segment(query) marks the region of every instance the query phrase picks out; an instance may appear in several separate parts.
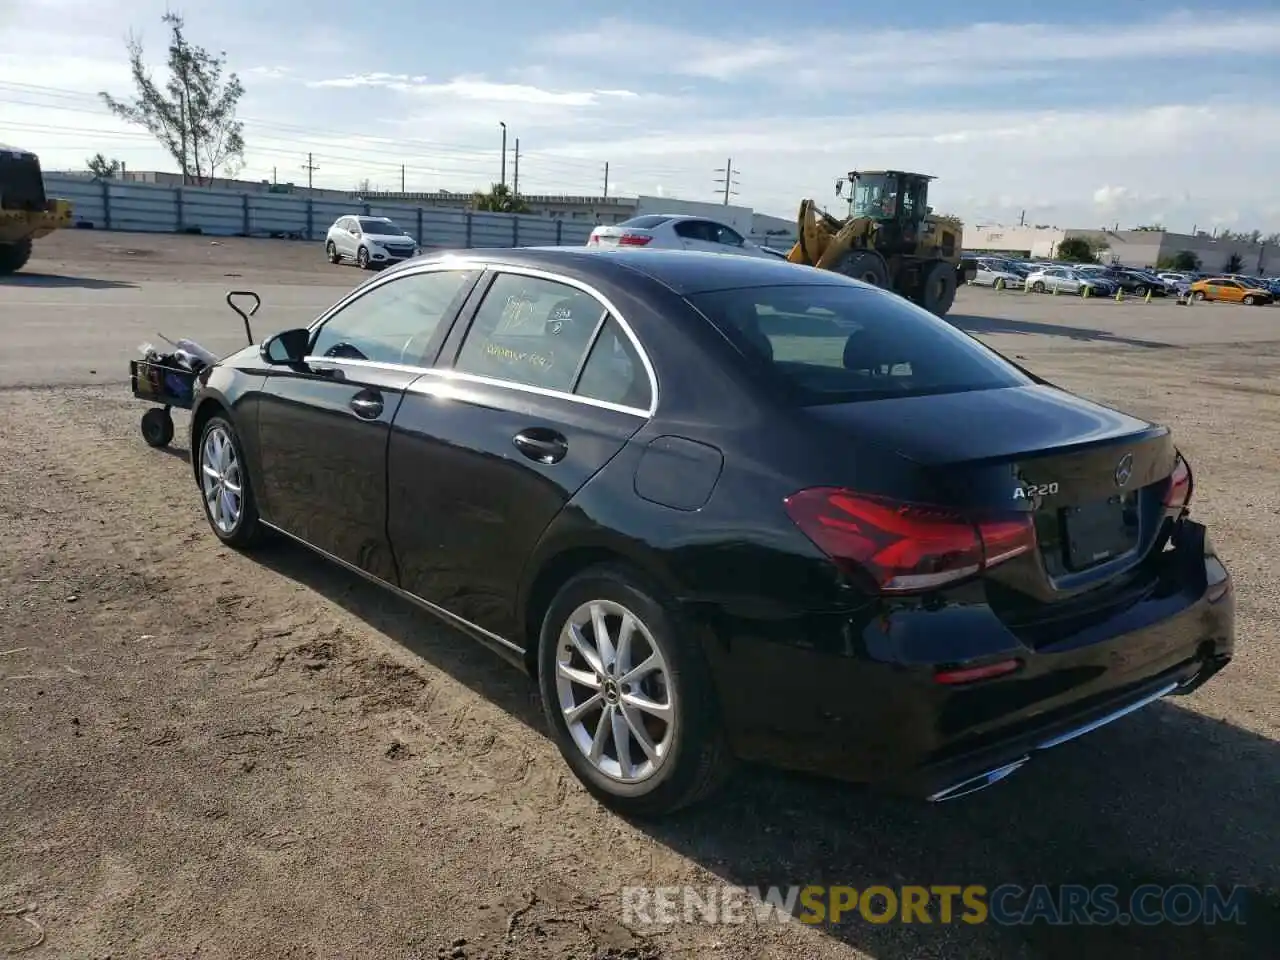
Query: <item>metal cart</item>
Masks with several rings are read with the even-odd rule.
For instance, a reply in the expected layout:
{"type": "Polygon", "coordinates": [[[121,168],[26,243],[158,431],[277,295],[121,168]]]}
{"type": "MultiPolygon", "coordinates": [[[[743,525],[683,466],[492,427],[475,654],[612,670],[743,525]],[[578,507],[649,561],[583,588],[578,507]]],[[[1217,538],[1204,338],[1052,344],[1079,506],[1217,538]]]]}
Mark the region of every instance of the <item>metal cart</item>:
{"type": "MultiPolygon", "coordinates": [[[[142,415],[140,422],[142,436],[148,445],[158,448],[166,447],[173,439],[174,425],[170,410],[174,408],[191,410],[198,373],[183,367],[143,359],[130,361],[130,381],[133,397],[160,406],[154,406],[142,415]]],[[[226,303],[243,321],[248,342],[251,346],[254,342],[250,321],[261,305],[261,298],[253,291],[229,291],[225,297],[226,303]],[[237,298],[249,298],[254,302],[247,312],[235,302],[237,298]]]]}

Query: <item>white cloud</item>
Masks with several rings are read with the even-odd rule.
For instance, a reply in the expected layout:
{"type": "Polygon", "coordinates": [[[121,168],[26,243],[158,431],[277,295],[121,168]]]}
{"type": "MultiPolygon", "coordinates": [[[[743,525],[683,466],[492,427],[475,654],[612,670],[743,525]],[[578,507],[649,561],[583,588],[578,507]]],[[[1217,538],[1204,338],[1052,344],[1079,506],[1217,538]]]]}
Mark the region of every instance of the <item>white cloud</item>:
{"type": "Polygon", "coordinates": [[[640,98],[638,93],[621,89],[553,90],[527,84],[497,83],[478,78],[456,78],[445,83],[432,82],[426,77],[384,73],[368,73],[309,82],[308,86],[319,88],[361,88],[378,87],[425,97],[451,97],[464,100],[494,103],[529,104],[568,107],[593,107],[608,101],[640,98]]]}
{"type": "Polygon", "coordinates": [[[725,31],[704,35],[611,18],[588,30],[549,33],[536,46],[560,59],[606,63],[624,59],[630,73],[675,74],[725,81],[760,73],[790,80],[789,68],[807,69],[811,78],[825,80],[824,86],[898,86],[970,81],[998,76],[1003,81],[1010,66],[1109,60],[1133,61],[1158,57],[1172,60],[1213,53],[1239,54],[1245,37],[1251,50],[1267,51],[1280,45],[1280,15],[1274,12],[1239,16],[1208,16],[1201,13],[1175,12],[1152,21],[1081,26],[1044,23],[976,23],[944,30],[859,29],[811,31],[784,41],[725,31]]]}
{"type": "MultiPolygon", "coordinates": [[[[1254,67],[1280,50],[1280,12],[1202,17],[1193,28],[1184,13],[1101,29],[1039,24],[979,24],[939,31],[831,30],[775,39],[735,34],[697,36],[663,27],[618,21],[526,41],[529,62],[514,61],[485,75],[469,75],[465,58],[434,57],[431,76],[421,75],[421,61],[397,56],[393,47],[322,23],[308,24],[289,45],[191,18],[192,35],[215,52],[224,48],[249,89],[241,108],[249,149],[247,176],[301,180],[300,165],[313,152],[318,184],[348,187],[365,178],[398,189],[402,163],[409,189],[472,189],[498,177],[501,120],[522,143],[521,186],[529,192],[599,193],[608,161],[611,193],[642,192],[714,200],[714,170],[732,156],[744,203],[789,218],[803,195],[835,207],[834,179],[852,167],[893,166],[935,174],[934,205],[978,221],[1033,222],[1078,226],[1163,220],[1174,229],[1218,222],[1235,228],[1280,230],[1280,107],[1265,86],[1245,87],[1231,97],[1143,104],[1124,76],[1158,58],[1194,63],[1206,90],[1221,88],[1208,54],[1237,52],[1245,36],[1254,67]],[[1063,95],[1054,109],[1034,109],[1019,84],[1074,75],[1118,80],[1126,105],[1063,95]],[[994,82],[992,95],[968,96],[963,109],[924,105],[921,87],[994,82]],[[316,72],[334,61],[353,72],[343,77],[316,72]],[[879,94],[852,100],[842,83],[879,94]],[[340,62],[318,55],[341,48],[340,62]]],[[[30,0],[41,15],[0,20],[0,106],[7,140],[38,150],[49,167],[78,167],[97,150],[126,160],[131,170],[173,166],[146,133],[112,119],[96,98],[96,90],[131,91],[122,38],[131,22],[145,27],[150,58],[163,58],[164,37],[154,0],[137,0],[146,10],[59,0],[30,0]]]]}

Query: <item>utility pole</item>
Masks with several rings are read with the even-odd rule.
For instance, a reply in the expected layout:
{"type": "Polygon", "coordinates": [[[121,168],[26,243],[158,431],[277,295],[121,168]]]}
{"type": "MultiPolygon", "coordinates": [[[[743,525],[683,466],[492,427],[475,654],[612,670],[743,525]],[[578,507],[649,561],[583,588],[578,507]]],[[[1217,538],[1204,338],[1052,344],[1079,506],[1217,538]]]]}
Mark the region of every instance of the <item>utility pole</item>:
{"type": "Polygon", "coordinates": [[[313,174],[315,170],[320,169],[313,163],[313,154],[309,152],[307,156],[307,163],[302,165],[302,169],[306,171],[308,175],[308,190],[313,190],[313,174]]]}
{"type": "Polygon", "coordinates": [[[513,188],[512,193],[514,198],[519,196],[519,174],[520,142],[518,136],[514,142],[514,157],[513,188]]]}
{"type": "Polygon", "coordinates": [[[507,127],[505,122],[499,122],[502,132],[501,165],[501,176],[500,181],[502,186],[505,187],[506,183],[507,134],[507,127]]]}
{"type": "Polygon", "coordinates": [[[273,171],[272,182],[273,186],[278,184],[277,167],[273,165],[273,171]]]}
{"type": "Polygon", "coordinates": [[[405,193],[406,187],[405,185],[406,181],[406,168],[402,163],[400,173],[401,171],[401,194],[405,193]]]}
{"type": "Polygon", "coordinates": [[[734,178],[741,171],[737,171],[732,168],[732,159],[728,157],[725,167],[721,170],[716,170],[715,172],[724,174],[723,178],[716,178],[714,182],[718,184],[723,183],[723,203],[725,206],[729,205],[729,199],[731,195],[736,195],[737,191],[732,188],[739,185],[734,178]]]}
{"type": "Polygon", "coordinates": [[[609,162],[606,161],[604,165],[604,185],[603,198],[608,200],[609,190],[609,162]]]}
{"type": "Polygon", "coordinates": [[[1021,211],[1019,226],[1024,227],[1025,225],[1026,213],[1025,209],[1021,211]]]}

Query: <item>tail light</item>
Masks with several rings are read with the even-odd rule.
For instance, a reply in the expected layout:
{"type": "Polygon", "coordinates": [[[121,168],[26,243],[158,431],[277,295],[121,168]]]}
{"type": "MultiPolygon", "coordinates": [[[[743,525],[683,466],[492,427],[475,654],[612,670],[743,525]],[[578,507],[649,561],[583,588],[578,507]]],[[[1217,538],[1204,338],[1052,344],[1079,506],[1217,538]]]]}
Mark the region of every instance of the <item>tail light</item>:
{"type": "Polygon", "coordinates": [[[629,233],[625,233],[618,238],[619,245],[624,246],[644,246],[650,243],[653,239],[652,235],[629,233]]]}
{"type": "Polygon", "coordinates": [[[1164,503],[1166,507],[1173,509],[1182,509],[1188,505],[1192,492],[1192,476],[1189,464],[1179,452],[1176,457],[1174,468],[1168,480],[1168,487],[1164,496],[1164,503]]]}
{"type": "Polygon", "coordinates": [[[588,241],[588,245],[599,245],[599,236],[593,232],[589,237],[588,241]]]}
{"type": "Polygon", "coordinates": [[[903,594],[933,589],[963,579],[1034,549],[1037,543],[1031,514],[1015,514],[986,518],[970,517],[950,508],[903,502],[837,488],[820,487],[802,490],[783,501],[790,517],[807,537],[841,567],[856,575],[869,576],[880,593],[903,594]]]}

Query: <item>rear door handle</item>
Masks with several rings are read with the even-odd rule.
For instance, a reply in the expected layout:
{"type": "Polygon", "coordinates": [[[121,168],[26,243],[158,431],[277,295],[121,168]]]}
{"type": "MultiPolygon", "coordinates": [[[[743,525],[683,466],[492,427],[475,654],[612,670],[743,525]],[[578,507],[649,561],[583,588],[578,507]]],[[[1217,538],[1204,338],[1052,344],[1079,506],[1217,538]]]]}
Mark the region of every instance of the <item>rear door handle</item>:
{"type": "Polygon", "coordinates": [[[557,463],[565,457],[568,448],[566,438],[557,432],[546,428],[535,427],[527,429],[513,436],[513,443],[523,455],[536,462],[549,465],[557,463]]]}
{"type": "Polygon", "coordinates": [[[376,419],[383,411],[383,401],[381,395],[372,391],[364,391],[352,398],[349,402],[349,407],[358,417],[368,420],[376,419]]]}

